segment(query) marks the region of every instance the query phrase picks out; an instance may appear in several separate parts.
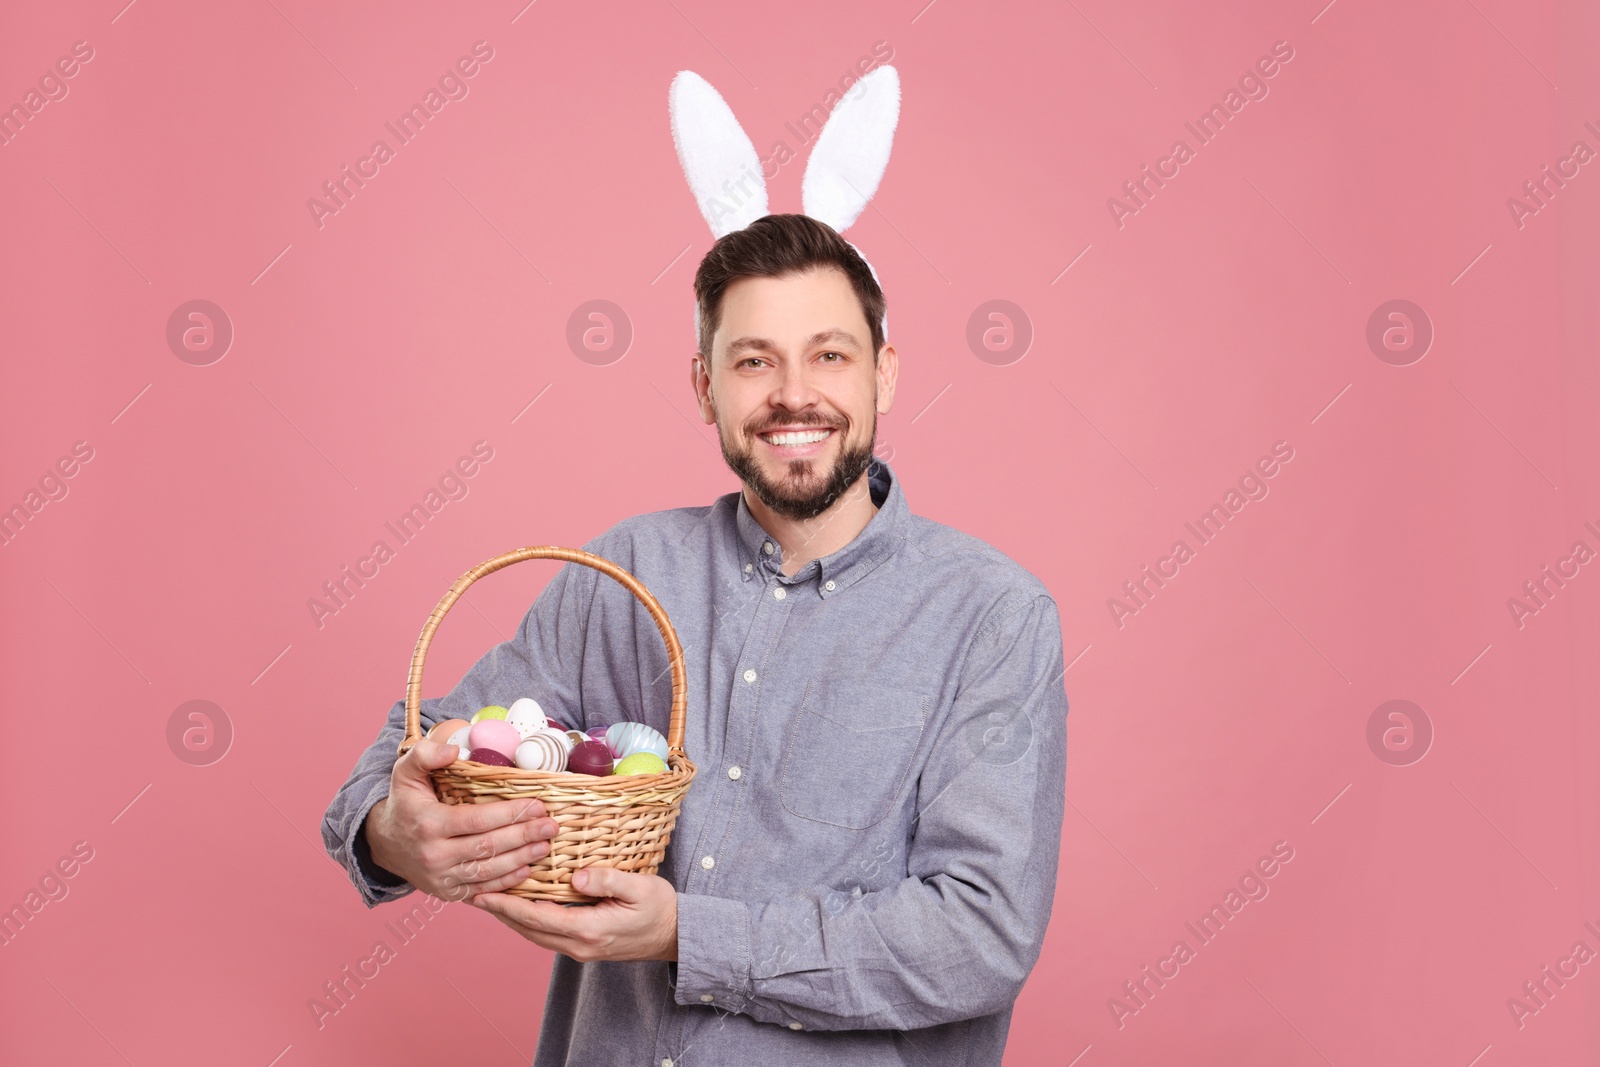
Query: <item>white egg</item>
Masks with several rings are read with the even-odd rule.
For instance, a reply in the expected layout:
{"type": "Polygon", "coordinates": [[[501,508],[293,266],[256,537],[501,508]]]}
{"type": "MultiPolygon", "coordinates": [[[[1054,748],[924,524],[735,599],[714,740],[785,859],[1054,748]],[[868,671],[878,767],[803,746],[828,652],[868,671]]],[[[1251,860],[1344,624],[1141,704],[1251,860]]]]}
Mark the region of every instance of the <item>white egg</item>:
{"type": "Polygon", "coordinates": [[[525,697],[517,700],[511,704],[507,712],[506,721],[516,728],[524,741],[535,733],[548,728],[548,720],[540,705],[531,698],[525,697]]]}
{"type": "Polygon", "coordinates": [[[447,740],[447,743],[457,745],[460,750],[459,759],[464,760],[468,759],[470,750],[468,746],[468,737],[471,725],[457,729],[447,740]]]}

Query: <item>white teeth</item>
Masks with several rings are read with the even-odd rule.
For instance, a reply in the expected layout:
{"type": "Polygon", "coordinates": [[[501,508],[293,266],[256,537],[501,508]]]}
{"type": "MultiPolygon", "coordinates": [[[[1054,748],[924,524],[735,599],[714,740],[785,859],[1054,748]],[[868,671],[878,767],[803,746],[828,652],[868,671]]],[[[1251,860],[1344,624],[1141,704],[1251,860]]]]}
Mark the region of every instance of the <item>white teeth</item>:
{"type": "Polygon", "coordinates": [[[786,446],[800,445],[819,441],[827,437],[831,431],[825,430],[818,431],[796,432],[787,432],[763,435],[764,439],[775,445],[786,446]]]}

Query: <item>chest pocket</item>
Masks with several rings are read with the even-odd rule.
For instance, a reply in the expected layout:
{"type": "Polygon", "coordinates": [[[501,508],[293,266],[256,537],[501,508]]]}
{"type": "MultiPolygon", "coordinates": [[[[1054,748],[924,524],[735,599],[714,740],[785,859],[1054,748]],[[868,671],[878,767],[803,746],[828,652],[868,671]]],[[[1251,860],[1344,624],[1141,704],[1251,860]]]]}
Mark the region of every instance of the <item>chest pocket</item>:
{"type": "Polygon", "coordinates": [[[798,818],[851,829],[865,829],[884,819],[904,784],[932,702],[930,695],[867,682],[841,682],[813,679],[785,739],[780,794],[784,809],[798,818]]]}

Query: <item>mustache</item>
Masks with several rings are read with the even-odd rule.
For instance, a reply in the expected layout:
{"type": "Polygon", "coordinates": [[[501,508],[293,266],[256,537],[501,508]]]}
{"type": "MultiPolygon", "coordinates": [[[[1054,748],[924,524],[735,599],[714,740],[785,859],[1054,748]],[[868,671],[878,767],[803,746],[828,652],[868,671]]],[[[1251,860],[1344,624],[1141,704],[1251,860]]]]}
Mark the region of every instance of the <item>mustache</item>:
{"type": "Polygon", "coordinates": [[[818,417],[816,418],[794,418],[774,421],[763,427],[749,431],[753,434],[761,434],[784,427],[795,426],[804,426],[818,428],[844,429],[845,423],[830,421],[818,417]]]}

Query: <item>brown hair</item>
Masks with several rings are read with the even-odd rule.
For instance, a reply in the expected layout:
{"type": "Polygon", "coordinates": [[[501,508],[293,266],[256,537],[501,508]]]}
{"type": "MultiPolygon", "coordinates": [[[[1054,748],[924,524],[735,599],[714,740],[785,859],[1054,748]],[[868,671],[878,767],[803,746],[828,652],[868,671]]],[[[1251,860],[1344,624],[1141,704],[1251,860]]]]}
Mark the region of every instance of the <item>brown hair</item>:
{"type": "Polygon", "coordinates": [[[836,268],[846,275],[860,303],[870,329],[870,345],[875,364],[884,341],[883,327],[886,299],[870,268],[857,251],[830,226],[803,214],[769,214],[718,239],[700,263],[693,282],[698,308],[698,351],[710,363],[711,342],[720,321],[722,299],[729,284],[742,277],[779,277],[815,269],[836,268]]]}

